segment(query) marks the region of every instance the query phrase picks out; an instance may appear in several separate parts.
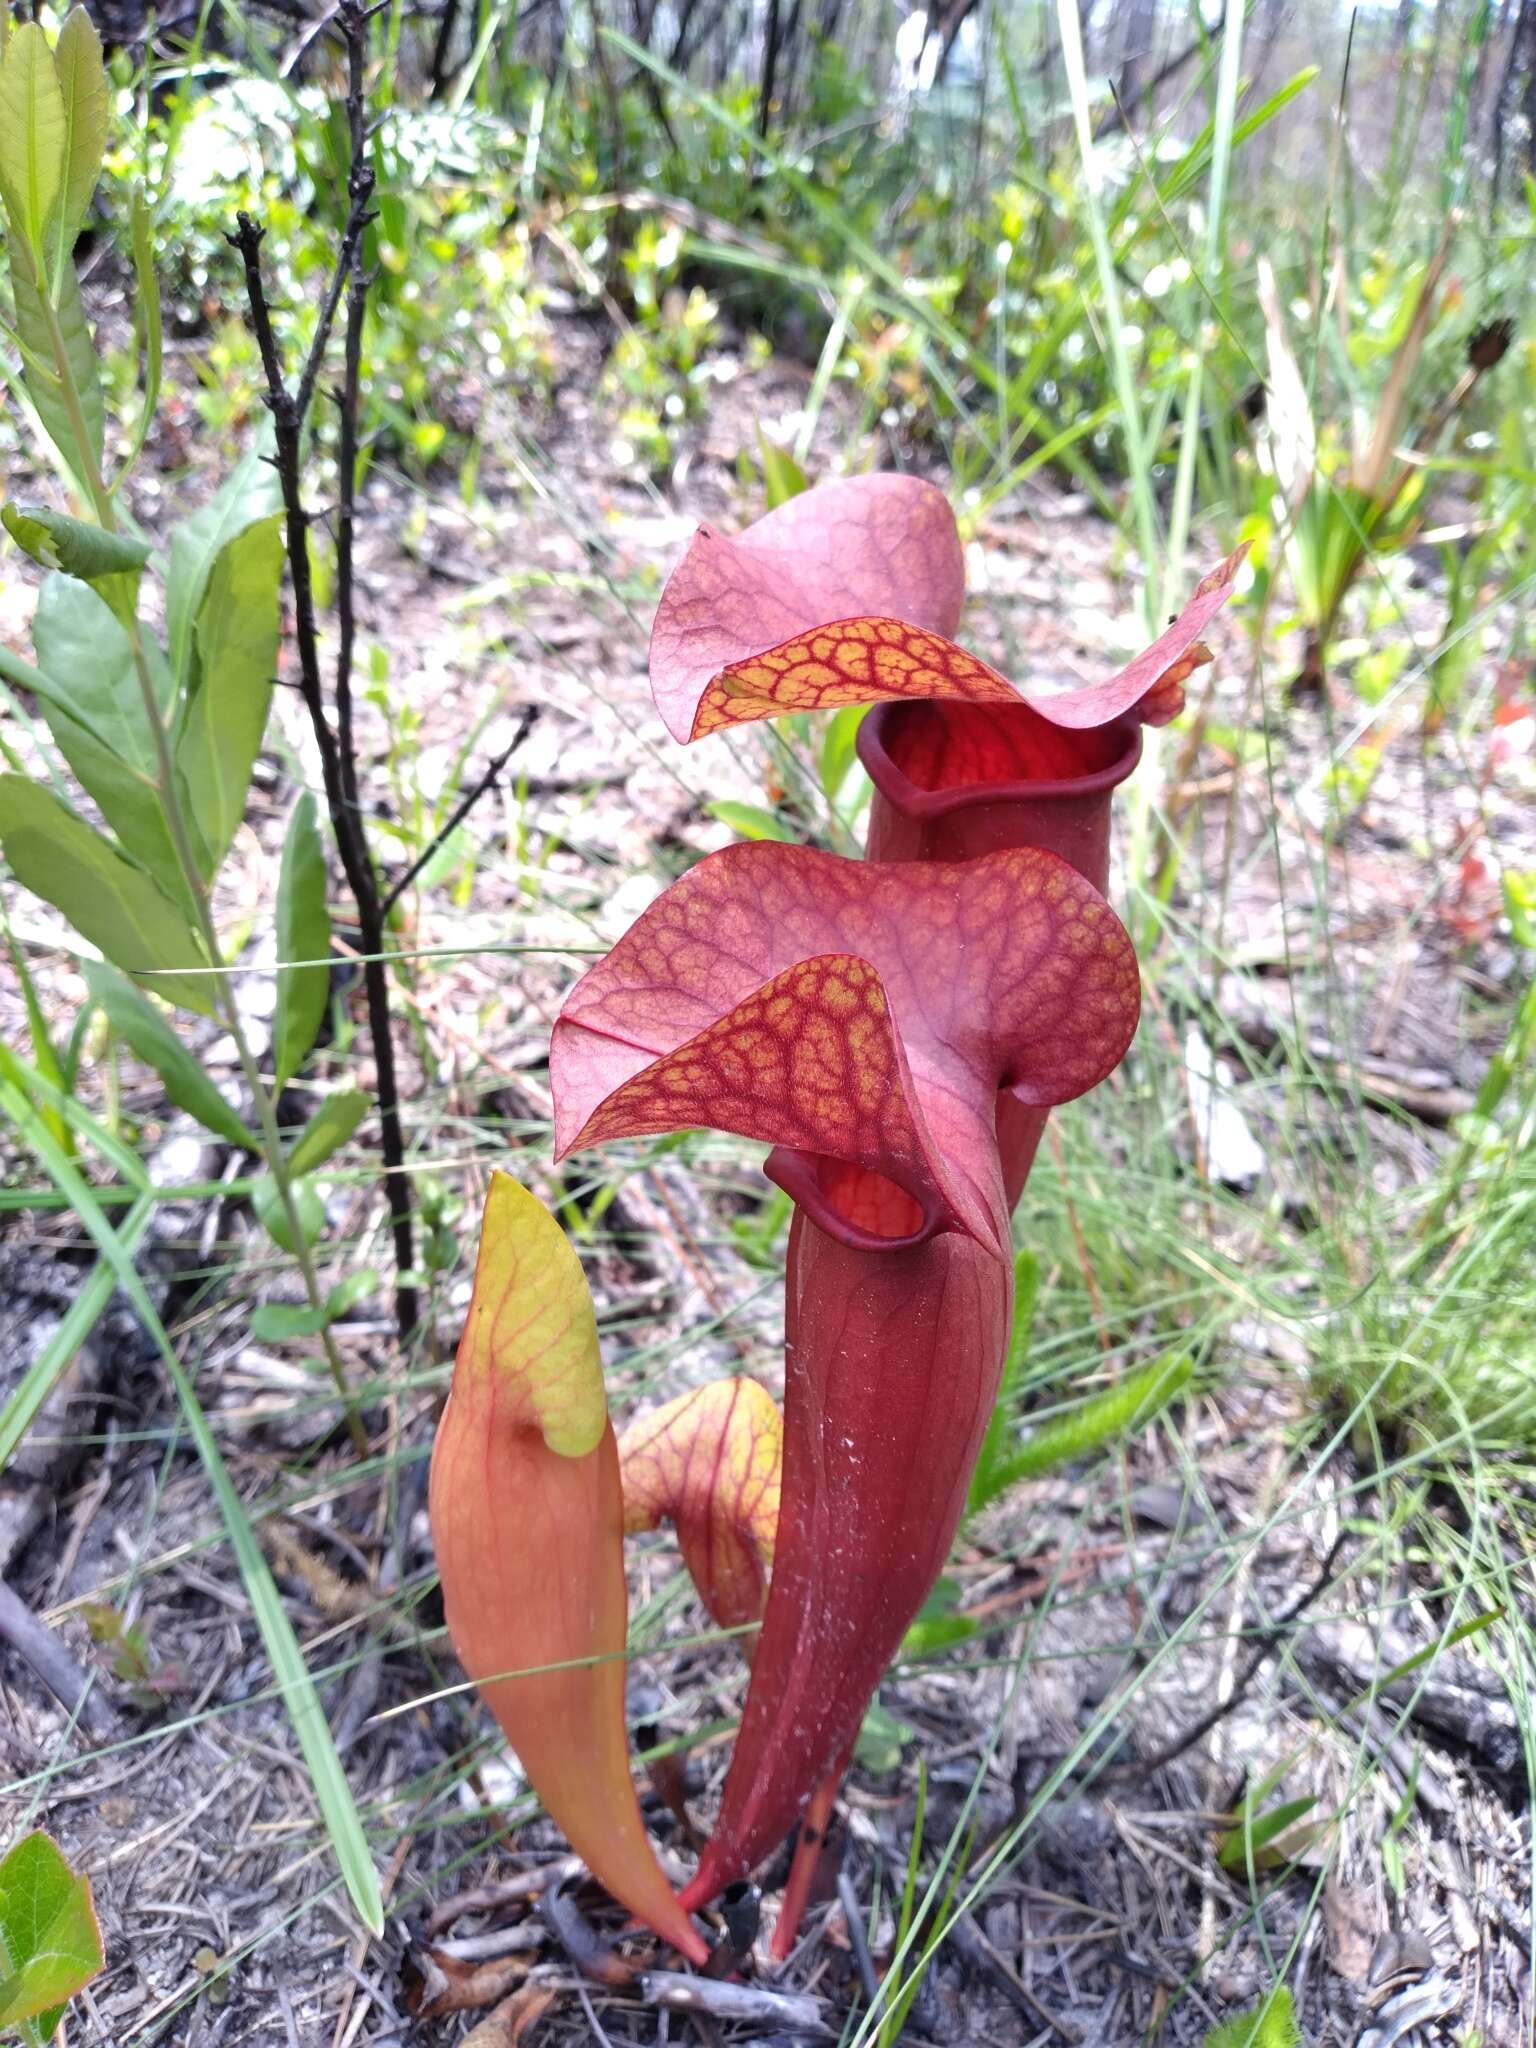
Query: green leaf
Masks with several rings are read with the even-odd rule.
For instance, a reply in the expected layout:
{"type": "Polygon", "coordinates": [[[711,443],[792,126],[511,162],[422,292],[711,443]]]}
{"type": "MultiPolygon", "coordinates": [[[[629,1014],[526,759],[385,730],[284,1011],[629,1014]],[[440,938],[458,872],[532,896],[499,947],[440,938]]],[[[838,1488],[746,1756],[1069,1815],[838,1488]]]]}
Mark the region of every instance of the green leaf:
{"type": "Polygon", "coordinates": [[[1291,1993],[1284,1987],[1276,1987],[1260,2005],[1209,2030],[1205,2036],[1203,2048],[1299,2048],[1301,2037],[1291,1993]]]}
{"type": "Polygon", "coordinates": [[[108,131],[108,91],[100,37],[83,6],[72,7],[56,42],[54,61],[64,107],[65,127],[63,199],[60,212],[59,243],[61,261],[69,257],[99,179],[108,131]]]}
{"type": "Polygon", "coordinates": [[[53,1842],[39,1831],[16,1843],[0,1864],[0,2028],[14,2027],[45,2014],[36,2037],[46,2040],[57,2026],[57,2013],[104,1965],[103,1948],[87,1879],[73,1872],[53,1842]]]}
{"type": "Polygon", "coordinates": [[[1188,1355],[1176,1354],[1126,1375],[1114,1385],[1073,1404],[1030,1433],[1018,1450],[1003,1460],[991,1475],[989,1498],[1009,1486],[1088,1455],[1115,1438],[1145,1427],[1189,1382],[1194,1368],[1188,1355]]]}
{"type": "Polygon", "coordinates": [[[11,268],[16,335],[23,354],[25,387],[41,422],[73,474],[82,481],[101,463],[104,442],[105,414],[99,365],[73,265],[65,263],[53,285],[51,315],[38,282],[13,261],[11,268]],[[82,417],[87,446],[82,452],[56,357],[55,332],[82,417]]]}
{"type": "Polygon", "coordinates": [[[856,759],[857,734],[870,707],[866,705],[844,705],[826,723],[821,752],[819,772],[823,791],[829,802],[835,804],[856,759]]]}
{"type": "MultiPolygon", "coordinates": [[[[288,1218],[275,1180],[268,1175],[255,1182],[251,1190],[252,1206],[260,1222],[280,1248],[292,1254],[299,1249],[289,1228],[288,1218]]],[[[318,1241],[324,1229],[325,1217],[323,1204],[313,1182],[306,1179],[295,1179],[290,1184],[304,1245],[311,1246],[318,1241]]]]}
{"type": "Polygon", "coordinates": [[[40,271],[43,266],[46,229],[64,186],[66,135],[65,105],[53,56],[41,27],[25,22],[13,32],[0,73],[0,188],[14,234],[28,243],[40,271]]]}
{"type": "Polygon", "coordinates": [[[152,552],[148,544],[44,508],[25,508],[8,501],[0,511],[5,528],[29,557],[42,566],[92,584],[112,576],[129,575],[136,579],[152,552]]]}
{"type": "Polygon", "coordinates": [[[764,478],[767,510],[772,511],[809,488],[809,479],[803,467],[790,452],[772,441],[758,426],[758,447],[764,478]]]}
{"type": "Polygon", "coordinates": [[[113,845],[50,792],[18,775],[0,775],[0,844],[18,880],[62,913],[76,932],[125,971],[137,977],[153,976],[152,987],[167,999],[205,1016],[213,1013],[211,977],[179,971],[206,967],[192,930],[147,874],[124,858],[113,845]]]}
{"type": "MultiPolygon", "coordinates": [[[[102,595],[73,577],[56,574],[44,580],[32,627],[41,672],[36,688],[51,733],[78,781],[98,805],[126,852],[148,869],[172,900],[184,899],[182,875],[159,791],[157,750],[128,632],[102,595]]],[[[148,635],[141,644],[163,716],[173,687],[159,645],[148,635]]]]}
{"type": "Polygon", "coordinates": [[[250,1325],[251,1335],[260,1343],[280,1343],[293,1339],[317,1334],[325,1328],[330,1318],[328,1309],[302,1305],[267,1302],[259,1305],[252,1315],[250,1325]]]}
{"type": "Polygon", "coordinates": [[[305,791],[296,806],[285,842],[278,890],[276,938],[279,965],[274,1033],[274,1071],[279,1088],[292,1077],[313,1045],[328,1000],[331,926],[326,897],[327,877],[324,847],[318,830],[314,797],[305,791]]]}
{"type": "Polygon", "coordinates": [[[861,1768],[876,1775],[887,1775],[900,1767],[904,1745],[913,1733],[911,1726],[895,1717],[876,1700],[866,1710],[856,1743],[855,1756],[861,1768]]]}
{"type": "Polygon", "coordinates": [[[243,815],[252,770],[264,733],[270,708],[279,637],[279,587],[283,557],[276,517],[254,523],[219,551],[211,568],[195,618],[188,702],[176,740],[176,763],[205,852],[204,875],[211,876],[222,861],[243,815]]]}
{"type": "Polygon", "coordinates": [[[132,255],[134,268],[134,328],[143,359],[143,398],[135,433],[113,488],[118,489],[141,453],[158,406],[163,364],[163,327],[159,281],[155,266],[151,212],[141,185],[135,185],[130,210],[132,255]]]}
{"type": "Polygon", "coordinates": [[[209,504],[174,529],[170,543],[166,581],[167,644],[172,671],[181,684],[191,687],[195,656],[194,633],[214,566],[225,549],[251,526],[272,517],[279,508],[280,496],[276,475],[260,443],[243,457],[209,504]]]}
{"type": "MultiPolygon", "coordinates": [[[[0,1043],[0,1108],[17,1126],[105,1258],[155,1346],[174,1387],[193,1442],[209,1478],[283,1702],[297,1736],[339,1867],[360,1920],[376,1937],[383,1933],[383,1910],[378,1881],[364,1830],[309,1670],[250,1521],[190,1379],[172,1345],[130,1255],[108,1221],[90,1185],[57,1146],[20,1084],[26,1070],[0,1043]]],[[[98,1144],[109,1137],[97,1129],[98,1144]]]]}
{"type": "Polygon", "coordinates": [[[371,1107],[372,1099],[367,1093],[357,1090],[342,1090],[325,1099],[288,1154],[289,1173],[297,1175],[313,1172],[337,1151],[356,1131],[371,1107]]]}
{"type": "Polygon", "coordinates": [[[736,832],[743,840],[792,842],[796,835],[772,813],[761,807],[733,800],[720,800],[708,803],[705,807],[709,815],[736,832]]]}
{"type": "Polygon", "coordinates": [[[358,1304],[377,1292],[382,1284],[379,1270],[369,1265],[354,1271],[331,1289],[326,1298],[326,1320],[333,1322],[342,1319],[358,1304]]]}
{"type": "Polygon", "coordinates": [[[1219,1837],[1217,1851],[1218,1861],[1225,1869],[1245,1869],[1251,1863],[1254,1868],[1263,1869],[1290,1861],[1293,1857],[1273,1846],[1318,1804],[1317,1795],[1312,1795],[1285,1801],[1261,1815],[1246,1819],[1219,1837]]]}
{"type": "Polygon", "coordinates": [[[159,1075],[171,1100],[210,1131],[249,1152],[260,1153],[261,1142],[223,1096],[200,1061],[184,1046],[170,1023],[137,986],[105,962],[83,962],[82,967],[93,1001],[103,1010],[113,1028],[139,1058],[159,1075]]]}

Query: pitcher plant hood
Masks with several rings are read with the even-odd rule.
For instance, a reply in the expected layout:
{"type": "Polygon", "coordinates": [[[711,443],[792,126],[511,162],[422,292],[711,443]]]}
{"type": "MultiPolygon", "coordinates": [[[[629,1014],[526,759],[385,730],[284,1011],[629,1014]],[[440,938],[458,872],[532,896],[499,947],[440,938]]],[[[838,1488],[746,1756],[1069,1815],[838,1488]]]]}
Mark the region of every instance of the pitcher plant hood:
{"type": "Polygon", "coordinates": [[[557,1150],[704,1124],[770,1144],[767,1171],[797,1202],[789,1259],[783,1480],[773,1575],[744,1718],[715,1835],[683,1903],[700,1904],[776,1846],[817,1783],[845,1757],[873,1688],[944,1563],[1002,1370],[1011,1300],[1013,1251],[994,1120],[998,1090],[1040,1108],[1083,1094],[1114,1070],[1136,1027],[1140,986],[1130,940],[1097,891],[1054,854],[1014,848],[963,863],[874,867],[810,849],[756,843],[712,854],[670,888],[568,995],[551,1039],[557,1150]]]}
{"type": "MultiPolygon", "coordinates": [[[[674,737],[689,741],[734,725],[793,712],[887,702],[934,702],[1004,713],[996,755],[983,762],[988,779],[1056,780],[1106,765],[1104,744],[1070,738],[1122,724],[1166,723],[1182,709],[1184,680],[1211,656],[1200,636],[1231,593],[1242,550],[1216,567],[1167,630],[1118,674],[1071,691],[1027,691],[955,642],[964,598],[963,555],[953,513],[936,487],[906,475],[872,475],[821,485],[792,499],[733,538],[702,527],[664,587],[651,637],[650,674],[657,706],[674,737]]],[[[985,723],[971,723],[948,751],[976,753],[985,723]]]]}

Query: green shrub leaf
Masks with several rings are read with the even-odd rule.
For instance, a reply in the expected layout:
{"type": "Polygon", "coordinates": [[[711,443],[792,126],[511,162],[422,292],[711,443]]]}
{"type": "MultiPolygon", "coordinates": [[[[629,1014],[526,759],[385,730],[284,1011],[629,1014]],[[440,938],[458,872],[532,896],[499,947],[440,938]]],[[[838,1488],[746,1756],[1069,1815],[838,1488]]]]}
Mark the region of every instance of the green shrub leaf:
{"type": "Polygon", "coordinates": [[[101,462],[104,443],[105,415],[100,369],[72,262],[64,264],[52,286],[53,312],[70,381],[77,397],[88,445],[82,452],[56,362],[52,326],[38,281],[26,273],[21,263],[13,261],[11,268],[16,335],[23,355],[25,386],[41,422],[73,473],[82,479],[101,462]]]}
{"type": "Polygon", "coordinates": [[[58,909],[77,932],[130,975],[153,976],[152,987],[165,998],[205,1016],[213,1013],[211,977],[178,971],[206,967],[195,937],[184,918],[151,879],[50,791],[16,774],[0,775],[0,845],[18,881],[58,909]]]}
{"type": "Polygon", "coordinates": [[[368,1113],[373,1099],[366,1093],[358,1090],[344,1090],[326,1098],[294,1144],[288,1158],[289,1170],[296,1175],[314,1171],[336,1152],[354,1133],[368,1113]]]}
{"type": "Polygon", "coordinates": [[[0,73],[0,188],[14,235],[28,244],[40,271],[44,265],[45,232],[64,187],[67,139],[65,104],[52,52],[40,26],[25,22],[12,33],[0,73]]]}
{"type": "Polygon", "coordinates": [[[60,260],[67,260],[87,212],[100,175],[108,130],[108,92],[100,37],[83,6],[73,6],[58,37],[54,58],[64,108],[63,192],[60,216],[60,260]]]}
{"type": "MultiPolygon", "coordinates": [[[[37,695],[54,740],[84,789],[98,805],[127,854],[149,870],[171,899],[181,901],[184,883],[159,792],[157,750],[138,675],[132,643],[119,617],[94,589],[70,576],[56,574],[44,581],[32,627],[41,673],[37,695]]],[[[163,714],[167,708],[172,682],[157,642],[147,635],[141,646],[163,714]]]]}
{"type": "Polygon", "coordinates": [[[82,967],[92,996],[114,1029],[135,1054],[159,1075],[171,1100],[210,1131],[245,1150],[259,1154],[261,1142],[222,1095],[202,1064],[183,1044],[172,1025],[137,986],[105,962],[85,962],[82,967]]]}
{"type": "Polygon", "coordinates": [[[325,1011],[329,988],[330,917],[326,899],[327,877],[324,847],[318,830],[314,797],[306,791],[295,808],[285,843],[279,882],[277,910],[278,977],[274,1040],[274,1071],[279,1088],[291,1079],[312,1047],[325,1011]]]}
{"type": "Polygon", "coordinates": [[[170,541],[166,582],[167,645],[173,674],[184,687],[192,687],[195,655],[194,633],[215,565],[225,549],[249,527],[274,515],[280,503],[276,475],[259,445],[242,458],[219,491],[201,511],[175,528],[170,541]]]}
{"type": "Polygon", "coordinates": [[[279,636],[279,587],[283,556],[276,517],[252,523],[219,551],[210,568],[194,623],[189,695],[176,743],[176,762],[204,850],[204,873],[211,877],[224,857],[242,818],[251,775],[269,715],[279,636]]]}
{"type": "Polygon", "coordinates": [[[0,511],[5,528],[29,557],[42,566],[91,583],[116,575],[138,575],[151,554],[148,544],[44,508],[25,508],[8,501],[0,511]]]}
{"type": "Polygon", "coordinates": [[[316,1335],[325,1328],[329,1319],[327,1308],[315,1308],[305,1305],[267,1302],[259,1305],[252,1315],[250,1326],[252,1336],[261,1343],[281,1343],[300,1337],[316,1335]]]}
{"type": "MultiPolygon", "coordinates": [[[[267,1176],[254,1183],[251,1193],[252,1204],[259,1221],[280,1248],[292,1254],[298,1250],[275,1179],[267,1176]]],[[[325,1224],[324,1207],[318,1192],[311,1181],[300,1178],[292,1181],[292,1192],[300,1230],[305,1246],[313,1246],[320,1238],[325,1224]]]]}

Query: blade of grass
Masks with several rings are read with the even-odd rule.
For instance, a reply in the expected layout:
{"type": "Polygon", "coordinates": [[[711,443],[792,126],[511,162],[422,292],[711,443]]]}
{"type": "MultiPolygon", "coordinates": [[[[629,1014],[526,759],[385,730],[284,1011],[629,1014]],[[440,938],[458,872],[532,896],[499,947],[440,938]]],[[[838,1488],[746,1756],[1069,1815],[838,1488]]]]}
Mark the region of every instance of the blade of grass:
{"type": "MultiPolygon", "coordinates": [[[[1211,159],[1206,256],[1206,288],[1212,299],[1220,306],[1225,268],[1225,205],[1233,144],[1244,14],[1244,0],[1228,0],[1220,57],[1211,159]]],[[[1168,588],[1164,595],[1171,600],[1182,586],[1181,568],[1189,536],[1200,425],[1205,355],[1202,347],[1193,350],[1186,392],[1168,538],[1168,588]]]]}
{"type": "Polygon", "coordinates": [[[317,1693],[275,1583],[193,1385],[175,1351],[128,1250],[97,1201],[94,1192],[54,1138],[24,1087],[24,1068],[0,1046],[0,1105],[74,1210],[141,1319],[169,1375],[228,1532],[254,1616],[303,1755],[340,1870],[360,1919],[376,1937],[383,1932],[383,1907],[377,1876],[360,1819],[317,1693]]]}
{"type": "MultiPolygon", "coordinates": [[[[12,1456],[55,1385],[88,1338],[105,1310],[118,1281],[115,1266],[103,1257],[91,1271],[45,1349],[24,1375],[0,1413],[0,1474],[7,1468],[12,1456]]],[[[139,1195],[116,1235],[124,1256],[132,1259],[156,1205],[153,1193],[139,1195]]]]}
{"type": "Polygon", "coordinates": [[[1100,196],[1101,176],[1092,130],[1081,23],[1077,0],[1058,0],[1058,21],[1083,178],[1083,206],[1092,246],[1103,304],[1103,344],[1108,352],[1121,413],[1121,424],[1138,541],[1146,569],[1146,621],[1149,629],[1164,609],[1157,511],[1151,481],[1151,451],[1146,443],[1134,368],[1126,345],[1119,283],[1100,196]]]}

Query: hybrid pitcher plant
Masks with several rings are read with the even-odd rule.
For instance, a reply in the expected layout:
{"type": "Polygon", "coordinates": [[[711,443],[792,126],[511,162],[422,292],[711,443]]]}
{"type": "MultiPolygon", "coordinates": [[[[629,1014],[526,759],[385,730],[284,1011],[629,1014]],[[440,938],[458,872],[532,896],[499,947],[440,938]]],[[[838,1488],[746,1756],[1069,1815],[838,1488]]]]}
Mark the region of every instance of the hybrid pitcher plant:
{"type": "MultiPolygon", "coordinates": [[[[1221,564],[1163,636],[1116,677],[1057,696],[1023,690],[954,641],[963,601],[963,553],[947,502],[919,480],[880,475],[822,487],[790,502],[733,540],[702,530],[664,590],[650,649],[653,693],[670,730],[684,740],[783,712],[874,702],[858,743],[875,785],[866,862],[787,844],[736,845],[707,857],[666,891],[567,996],[550,1043],[556,1153],[701,1125],[766,1143],[765,1172],[795,1203],[787,1252],[785,1394],[774,1540],[737,1553],[733,1611],[750,1619],[760,1576],[768,1580],[746,1704],[715,1828],[679,1900],[639,1836],[614,1664],[624,1636],[608,1611],[600,1650],[590,1635],[596,1588],[622,1584],[623,1485],[593,1404],[576,1456],[604,1458],[603,1502],[578,1526],[563,1496],[571,1474],[517,1486],[517,1458],[571,1458],[517,1388],[547,1307],[493,1246],[506,1196],[493,1195],[471,1314],[434,1460],[434,1516],[451,1633],[551,1812],[615,1897],[691,1957],[702,1951],[690,1914],[765,1860],[813,1804],[823,1820],[875,1687],[944,1565],[997,1398],[1013,1308],[1012,1215],[1049,1110],[1106,1080],[1128,1048],[1139,1016],[1139,972],[1129,936],[1105,900],[1112,789],[1136,766],[1142,725],[1177,715],[1187,674],[1210,655],[1199,636],[1230,593],[1238,559],[1221,564]],[[572,1773],[567,1737],[575,1710],[539,1700],[556,1667],[602,1717],[604,1771],[572,1773]]],[[[703,1506],[720,1474],[722,1527],[742,1529],[728,1434],[694,1431],[674,1487],[683,1549],[714,1611],[703,1506]]],[[[782,1954],[805,1896],[797,1882],[775,1933],[782,1954]]],[[[587,1384],[600,1389],[591,1336],[587,1384]]]]}

